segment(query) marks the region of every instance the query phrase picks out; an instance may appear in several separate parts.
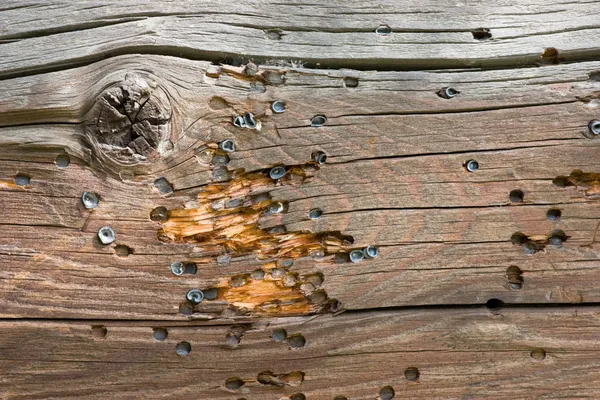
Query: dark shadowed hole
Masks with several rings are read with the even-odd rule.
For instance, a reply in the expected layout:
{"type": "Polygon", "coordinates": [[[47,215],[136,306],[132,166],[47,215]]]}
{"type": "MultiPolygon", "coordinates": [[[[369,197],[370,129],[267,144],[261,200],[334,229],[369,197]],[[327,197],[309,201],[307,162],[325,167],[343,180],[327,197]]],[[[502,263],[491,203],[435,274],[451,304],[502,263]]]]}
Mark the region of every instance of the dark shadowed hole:
{"type": "Polygon", "coordinates": [[[594,71],[589,74],[589,79],[595,81],[600,81],[600,71],[594,71]]]}
{"type": "Polygon", "coordinates": [[[344,80],[344,86],[348,88],[355,88],[358,86],[359,82],[358,78],[352,77],[345,77],[344,80]]]}
{"type": "Polygon", "coordinates": [[[297,393],[290,395],[289,399],[292,400],[306,400],[306,396],[304,394],[300,393],[297,393]]]}
{"type": "Polygon", "coordinates": [[[306,342],[306,340],[303,335],[299,334],[295,334],[288,337],[288,344],[293,348],[301,348],[305,346],[306,342]]]}
{"type": "Polygon", "coordinates": [[[379,392],[379,400],[391,400],[395,397],[395,393],[394,389],[390,386],[386,386],[382,388],[381,388],[379,392]]]}
{"type": "Polygon", "coordinates": [[[519,290],[522,288],[523,282],[522,272],[519,267],[515,266],[509,266],[506,271],[506,275],[510,288],[514,290],[519,290]]]}
{"type": "Polygon", "coordinates": [[[349,399],[345,396],[336,396],[332,399],[335,400],[347,400],[349,399]]]}
{"type": "Polygon", "coordinates": [[[133,253],[133,250],[129,247],[125,245],[119,245],[115,246],[115,254],[120,257],[126,257],[132,253],[133,253]]]}
{"type": "Polygon", "coordinates": [[[499,312],[501,308],[504,304],[501,300],[493,298],[489,299],[486,303],[486,307],[490,312],[495,313],[499,313],[499,312]]]}
{"type": "Polygon", "coordinates": [[[92,335],[93,337],[98,338],[105,338],[107,334],[107,328],[104,326],[96,325],[91,327],[92,335]]]}
{"type": "Polygon", "coordinates": [[[173,188],[166,178],[162,177],[160,177],[154,181],[154,186],[158,189],[159,193],[165,195],[173,193],[173,188]]]}
{"type": "Polygon", "coordinates": [[[414,367],[410,367],[405,369],[404,374],[406,380],[411,381],[417,381],[419,378],[420,374],[418,368],[414,367]]]}
{"type": "Polygon", "coordinates": [[[233,377],[226,380],[225,385],[226,388],[230,390],[237,390],[241,388],[245,383],[242,379],[237,377],[233,377]]]}
{"type": "Polygon", "coordinates": [[[180,314],[185,315],[192,315],[194,310],[193,304],[188,301],[185,301],[180,304],[179,309],[180,314]]]}
{"type": "Polygon", "coordinates": [[[510,202],[514,203],[518,203],[523,202],[524,196],[524,194],[522,190],[516,189],[517,190],[512,190],[509,194],[509,198],[510,202]]]}
{"type": "Polygon", "coordinates": [[[544,349],[538,348],[540,349],[535,349],[531,351],[530,356],[533,360],[538,361],[542,361],[545,359],[546,355],[546,353],[544,349]]]}
{"type": "Polygon", "coordinates": [[[472,31],[473,38],[477,40],[486,40],[491,39],[492,35],[489,29],[485,28],[479,28],[472,31]]]}
{"type": "Polygon", "coordinates": [[[557,209],[549,209],[547,212],[546,216],[549,221],[555,221],[559,220],[562,214],[561,210],[557,209]]]}
{"type": "Polygon", "coordinates": [[[277,329],[273,331],[271,337],[275,342],[283,342],[287,337],[287,333],[285,329],[277,329]]]}
{"type": "Polygon", "coordinates": [[[70,157],[66,154],[59,154],[56,158],[55,163],[58,168],[67,168],[70,163],[70,157]]]}
{"type": "Polygon", "coordinates": [[[191,351],[191,345],[189,342],[184,341],[180,342],[176,345],[176,353],[181,356],[187,356],[191,351]]]}
{"type": "Polygon", "coordinates": [[[209,300],[214,300],[217,298],[218,294],[218,289],[216,288],[209,288],[203,291],[204,295],[204,299],[209,300]]]}
{"type": "Polygon", "coordinates": [[[161,206],[162,207],[157,207],[153,209],[150,213],[150,218],[153,222],[154,221],[164,222],[168,220],[168,212],[166,208],[161,206]]]}
{"type": "Polygon", "coordinates": [[[153,331],[153,338],[158,341],[163,341],[167,338],[168,334],[168,331],[164,328],[154,328],[153,331]]]}
{"type": "Polygon", "coordinates": [[[14,181],[15,184],[22,187],[28,185],[30,182],[30,177],[27,175],[19,173],[15,176],[14,181]]]}

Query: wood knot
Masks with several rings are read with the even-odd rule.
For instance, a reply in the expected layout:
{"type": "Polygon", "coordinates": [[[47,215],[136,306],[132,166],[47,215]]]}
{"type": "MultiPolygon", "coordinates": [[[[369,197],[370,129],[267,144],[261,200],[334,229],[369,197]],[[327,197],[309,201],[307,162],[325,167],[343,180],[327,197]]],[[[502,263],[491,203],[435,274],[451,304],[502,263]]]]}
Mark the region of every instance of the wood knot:
{"type": "Polygon", "coordinates": [[[172,150],[171,131],[172,108],[168,93],[156,83],[136,74],[128,74],[123,81],[105,90],[98,98],[86,119],[86,136],[93,150],[103,156],[120,164],[135,164],[168,154],[172,150]]]}

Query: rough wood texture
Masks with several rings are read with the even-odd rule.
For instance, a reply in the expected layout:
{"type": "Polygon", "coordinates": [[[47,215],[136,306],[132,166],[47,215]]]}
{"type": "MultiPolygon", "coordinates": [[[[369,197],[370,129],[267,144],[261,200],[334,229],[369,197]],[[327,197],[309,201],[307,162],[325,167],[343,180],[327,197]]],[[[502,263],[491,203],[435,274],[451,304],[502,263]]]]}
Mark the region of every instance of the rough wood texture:
{"type": "Polygon", "coordinates": [[[142,398],[255,399],[276,400],[301,392],[308,399],[330,399],[342,395],[350,399],[377,399],[381,387],[392,386],[398,399],[525,399],[594,398],[600,389],[598,352],[600,348],[597,332],[600,311],[597,307],[541,308],[504,309],[496,315],[483,308],[467,310],[386,311],[342,314],[336,317],[326,316],[268,320],[237,327],[109,322],[76,323],[72,322],[0,322],[3,340],[0,356],[0,377],[7,398],[142,398]],[[281,387],[258,383],[257,376],[264,371],[280,374],[298,371],[304,373],[302,383],[295,380],[281,387]],[[186,357],[178,356],[173,349],[181,340],[191,343],[191,351],[186,357]],[[162,342],[154,340],[152,328],[166,328],[169,336],[162,342]],[[237,390],[228,390],[224,384],[231,378],[240,378],[245,384],[237,390]],[[278,329],[285,329],[289,340],[276,343],[271,337],[278,329]],[[405,369],[418,368],[419,376],[416,381],[406,380],[405,369]],[[297,344],[297,333],[305,339],[304,347],[291,348],[290,342],[297,344]],[[242,332],[239,343],[227,339],[232,332],[242,332]]]}
{"type": "Polygon", "coordinates": [[[442,399],[600,398],[595,328],[600,298],[600,183],[599,134],[600,78],[597,2],[573,1],[466,2],[424,1],[285,3],[263,0],[219,5],[203,1],[186,2],[9,1],[0,6],[0,388],[2,398],[164,398],[309,400],[334,398],[391,400],[389,385],[397,398],[442,399]],[[379,256],[351,263],[352,251],[375,245],[379,256]],[[117,240],[105,246],[98,237],[99,229],[112,226],[117,240]],[[82,192],[96,193],[99,205],[89,210],[82,201],[82,192]],[[178,357],[174,346],[183,340],[193,344],[190,355],[178,357]],[[202,289],[205,297],[198,305],[185,296],[190,289],[202,289]],[[152,338],[152,327],[169,329],[164,343],[152,338]],[[278,343],[269,337],[277,329],[286,329],[288,338],[278,343]],[[234,139],[235,152],[226,152],[219,143],[234,139]],[[475,172],[466,170],[471,159],[479,165],[475,172]],[[322,211],[321,218],[308,218],[314,208],[322,211]],[[271,105],[282,100],[285,113],[271,105]]]}

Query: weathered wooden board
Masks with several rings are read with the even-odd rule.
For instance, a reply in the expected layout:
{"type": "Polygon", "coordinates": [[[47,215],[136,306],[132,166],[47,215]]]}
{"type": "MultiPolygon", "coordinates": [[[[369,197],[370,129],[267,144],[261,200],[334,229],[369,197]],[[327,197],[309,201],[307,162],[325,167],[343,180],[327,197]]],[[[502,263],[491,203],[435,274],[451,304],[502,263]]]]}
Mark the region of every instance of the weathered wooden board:
{"type": "MultiPolygon", "coordinates": [[[[231,155],[230,169],[260,170],[281,163],[294,166],[306,162],[314,150],[325,150],[329,161],[301,185],[272,187],[271,198],[290,204],[286,214],[260,218],[262,228],[283,224],[290,231],[340,231],[354,237],[354,247],[378,245],[382,256],[356,264],[300,258],[291,269],[302,274],[322,272],[325,292],[348,309],[434,304],[482,304],[494,297],[509,303],[574,303],[599,301],[597,240],[600,212],[597,201],[574,188],[559,188],[551,181],[578,168],[588,172],[600,170],[596,155],[599,142],[585,136],[587,122],[596,116],[600,63],[581,63],[530,69],[466,72],[368,72],[270,68],[286,75],[285,85],[258,87],[235,68],[223,66],[217,73],[209,63],[156,56],[122,56],[76,69],[2,81],[0,93],[0,169],[3,180],[0,221],[6,228],[0,257],[5,265],[1,315],[7,317],[179,319],[179,305],[188,289],[216,286],[224,278],[253,271],[266,262],[246,254],[226,263],[204,258],[197,276],[174,277],[168,268],[173,261],[195,259],[202,255],[195,244],[157,241],[158,223],[149,220],[150,211],[159,205],[172,209],[193,206],[192,202],[211,180],[210,166],[199,164],[193,152],[204,143],[234,138],[239,150],[231,155]],[[135,72],[151,76],[168,92],[174,108],[174,130],[185,128],[168,156],[131,168],[106,170],[83,140],[86,116],[103,89],[135,72]],[[517,231],[530,235],[547,235],[556,228],[571,236],[561,249],[551,246],[531,256],[509,241],[517,231]],[[116,245],[128,245],[132,252],[127,258],[116,255],[115,246],[101,246],[94,240],[97,230],[110,224],[118,231],[116,245]],[[261,133],[237,129],[230,122],[233,115],[251,110],[263,117],[261,133]],[[85,210],[78,199],[86,189],[98,192],[101,199],[98,209],[85,210]],[[516,265],[523,271],[523,289],[511,290],[506,271],[516,265]],[[151,184],[159,176],[165,176],[176,192],[162,197],[151,184]],[[276,99],[285,100],[289,111],[275,116],[263,111],[276,99]],[[441,99],[435,92],[446,85],[462,91],[453,99],[441,99]],[[310,117],[324,112],[329,120],[323,128],[310,127],[310,117]],[[516,188],[525,192],[524,203],[510,204],[508,193],[516,188]],[[53,164],[58,153],[71,154],[71,164],[63,169],[53,164]],[[30,175],[31,183],[22,188],[9,183],[19,173],[30,175]],[[321,220],[308,220],[306,212],[317,206],[325,212],[321,220]],[[550,207],[562,210],[560,221],[548,221],[545,214],[550,207]],[[463,166],[468,159],[477,159],[481,169],[471,174],[463,166]],[[344,76],[358,77],[358,87],[344,87],[344,76]]],[[[205,302],[196,308],[196,317],[216,317],[228,302],[205,302]]]]}
{"type": "Polygon", "coordinates": [[[392,386],[398,399],[521,399],[596,398],[600,390],[598,351],[600,346],[597,333],[600,308],[577,307],[501,309],[500,314],[491,314],[486,308],[364,312],[329,316],[270,319],[246,325],[238,344],[227,339],[232,327],[182,324],[106,321],[76,322],[0,321],[0,378],[4,398],[154,398],[245,399],[278,400],[299,392],[312,400],[330,400],[339,395],[351,399],[377,399],[381,387],[392,386]],[[302,382],[292,376],[288,384],[281,387],[257,383],[257,376],[265,371],[281,374],[299,371],[304,374],[302,382]],[[175,347],[181,340],[191,344],[191,351],[185,358],[176,354],[175,347]],[[169,334],[164,342],[154,340],[152,328],[166,328],[169,334]],[[271,337],[277,329],[285,329],[290,340],[276,343],[271,337]],[[229,391],[224,384],[233,377],[245,381],[241,388],[229,391]],[[417,381],[409,381],[404,375],[407,368],[418,368],[419,375],[417,381]],[[290,343],[299,343],[297,333],[305,339],[304,347],[291,348],[290,343]]]}
{"type": "Polygon", "coordinates": [[[419,3],[389,0],[370,5],[360,1],[308,2],[249,1],[242,4],[235,3],[215,5],[205,1],[182,2],[172,1],[157,3],[81,1],[77,2],[51,1],[47,2],[12,0],[5,3],[0,11],[0,37],[3,56],[0,60],[0,77],[19,76],[88,63],[106,57],[130,53],[166,54],[220,62],[225,58],[265,60],[278,59],[315,66],[338,68],[407,69],[532,65],[540,62],[546,48],[556,48],[560,53],[547,56],[549,62],[598,57],[595,39],[598,34],[597,20],[600,8],[596,2],[555,0],[551,1],[529,0],[516,3],[507,1],[461,2],[431,0],[419,3]],[[388,35],[376,35],[375,30],[381,25],[387,25],[393,32],[388,35]],[[490,34],[474,35],[474,30],[487,28],[490,34]]]}

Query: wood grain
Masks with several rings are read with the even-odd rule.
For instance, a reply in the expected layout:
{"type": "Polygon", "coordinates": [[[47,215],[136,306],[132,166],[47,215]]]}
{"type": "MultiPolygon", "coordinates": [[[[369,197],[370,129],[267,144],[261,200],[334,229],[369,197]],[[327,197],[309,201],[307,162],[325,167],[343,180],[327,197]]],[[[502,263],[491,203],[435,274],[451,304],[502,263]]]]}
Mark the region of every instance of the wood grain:
{"type": "MultiPolygon", "coordinates": [[[[283,215],[262,217],[258,223],[264,230],[282,223],[289,231],[340,232],[353,236],[355,247],[377,245],[382,256],[356,264],[308,258],[297,259],[291,269],[301,274],[324,273],[323,289],[347,309],[446,304],[482,304],[494,297],[509,303],[574,303],[598,301],[598,202],[574,187],[558,188],[552,180],[577,168],[590,172],[598,171],[597,141],[584,136],[588,121],[596,117],[598,84],[594,77],[600,66],[595,62],[495,71],[375,72],[317,70],[263,67],[270,71],[286,72],[285,85],[266,85],[260,94],[238,67],[222,66],[215,79],[209,63],[157,56],[122,56],[76,69],[1,81],[0,97],[1,132],[0,179],[10,183],[17,173],[28,173],[32,182],[25,188],[3,186],[0,202],[4,211],[0,221],[8,230],[2,243],[5,281],[2,317],[181,319],[179,305],[188,289],[213,287],[228,278],[262,267],[255,256],[238,256],[225,264],[202,254],[194,244],[157,241],[160,224],[149,220],[150,211],[158,205],[173,209],[191,208],[211,178],[210,166],[199,164],[194,154],[201,145],[234,137],[238,148],[227,168],[257,171],[279,163],[297,165],[308,161],[313,150],[324,150],[328,156],[327,164],[300,186],[277,186],[269,192],[273,200],[287,202],[288,210],[283,215]],[[149,77],[166,90],[175,108],[173,124],[177,137],[172,155],[119,170],[106,170],[84,141],[84,122],[101,90],[120,81],[133,72],[149,77]],[[510,243],[511,234],[547,235],[560,228],[570,237],[561,249],[549,245],[543,252],[527,256],[521,247],[510,243]],[[104,247],[95,242],[96,231],[107,224],[117,230],[117,245],[126,245],[133,251],[127,258],[116,255],[115,245],[104,247]],[[232,127],[231,117],[251,110],[264,121],[260,134],[232,127]],[[201,260],[200,272],[195,276],[173,277],[168,266],[178,260],[201,260]],[[100,206],[91,212],[83,208],[78,197],[87,189],[100,194],[100,206]],[[523,290],[511,290],[505,271],[513,265],[523,270],[523,290]],[[162,175],[173,185],[174,194],[166,197],[157,192],[152,182],[162,175]],[[441,99],[435,91],[450,84],[462,92],[455,99],[441,99]],[[265,110],[273,99],[285,100],[288,110],[276,116],[265,110]],[[310,117],[325,111],[329,120],[323,128],[310,128],[310,117]],[[57,168],[53,160],[66,150],[72,161],[66,169],[57,168]],[[507,194],[516,188],[525,192],[524,203],[512,204],[507,194]],[[554,223],[545,219],[548,208],[560,208],[563,217],[554,223]],[[321,220],[308,220],[307,211],[315,206],[325,211],[321,220]],[[471,158],[481,164],[477,173],[468,173],[462,165],[471,158]],[[359,77],[357,88],[344,87],[344,76],[359,77]],[[61,294],[47,299],[47,289],[61,294]],[[155,298],[153,303],[139,302],[140,298],[155,298]]],[[[192,318],[215,318],[228,310],[226,302],[201,303],[192,318]]]]}
{"type": "Polygon", "coordinates": [[[113,398],[172,398],[227,399],[236,398],[276,400],[301,392],[309,399],[328,400],[341,394],[350,399],[376,399],[381,388],[388,385],[393,386],[397,398],[460,399],[593,398],[599,394],[597,353],[600,345],[597,334],[600,311],[597,307],[504,308],[497,315],[483,308],[345,313],[339,316],[299,317],[291,319],[266,319],[241,327],[159,323],[104,321],[77,322],[7,321],[0,322],[0,379],[4,388],[3,398],[96,398],[109,396],[113,398]],[[303,382],[297,386],[279,387],[259,384],[255,379],[263,370],[278,374],[299,371],[305,373],[303,382]],[[288,342],[274,342],[270,337],[276,329],[286,329],[288,336],[300,333],[306,341],[303,347],[291,348],[288,342]],[[245,332],[235,347],[227,346],[226,337],[234,328],[245,332]],[[176,355],[175,346],[180,341],[190,342],[192,351],[185,357],[176,355]],[[169,335],[163,343],[152,339],[152,328],[165,327],[169,335]],[[224,381],[236,377],[246,382],[239,390],[226,390],[224,381]],[[418,368],[419,377],[416,382],[408,381],[404,374],[408,367],[418,368]],[[546,357],[537,357],[543,351],[546,357]]]}

